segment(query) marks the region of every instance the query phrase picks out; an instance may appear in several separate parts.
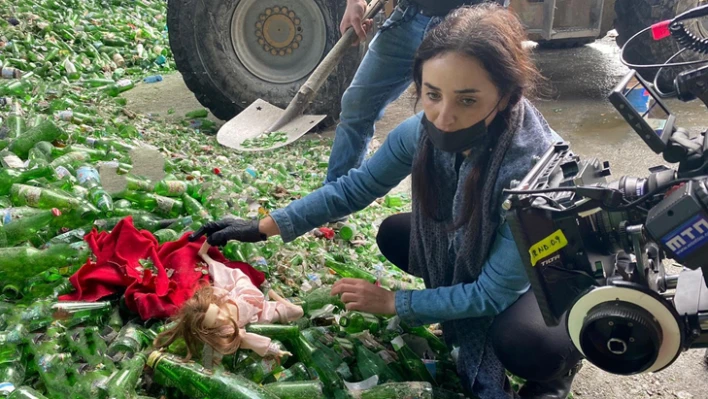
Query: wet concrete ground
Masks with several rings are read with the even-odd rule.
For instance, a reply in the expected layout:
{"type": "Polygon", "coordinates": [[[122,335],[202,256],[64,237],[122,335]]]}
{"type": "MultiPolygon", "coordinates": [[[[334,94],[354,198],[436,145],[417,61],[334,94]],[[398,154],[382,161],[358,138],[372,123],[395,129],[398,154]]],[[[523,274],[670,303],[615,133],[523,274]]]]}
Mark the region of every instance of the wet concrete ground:
{"type": "MultiPolygon", "coordinates": [[[[580,48],[563,50],[535,50],[538,66],[548,80],[549,91],[544,98],[534,101],[554,129],[565,139],[571,142],[573,150],[583,158],[593,157],[610,161],[614,177],[625,175],[645,176],[649,167],[665,163],[661,157],[653,153],[615,111],[606,98],[610,91],[627,70],[619,61],[619,52],[612,38],[608,38],[580,48]]],[[[708,370],[703,359],[704,350],[690,350],[682,355],[673,365],[659,373],[625,377],[605,373],[586,362],[573,386],[575,398],[601,398],[614,399],[655,398],[708,399],[708,370]]],[[[186,112],[199,106],[178,75],[166,76],[165,82],[153,85],[141,85],[127,94],[130,107],[141,113],[158,113],[167,119],[177,120],[186,112]],[[169,108],[176,111],[172,114],[168,113],[169,108]]],[[[400,122],[413,114],[413,96],[407,92],[400,99],[389,106],[383,119],[377,123],[377,133],[371,149],[379,146],[388,132],[400,122]]],[[[689,129],[699,130],[708,125],[708,112],[699,100],[689,104],[672,99],[667,106],[677,117],[677,125],[689,129]]],[[[398,190],[408,191],[410,186],[404,183],[398,190]]],[[[323,134],[333,135],[332,129],[323,134]]]]}

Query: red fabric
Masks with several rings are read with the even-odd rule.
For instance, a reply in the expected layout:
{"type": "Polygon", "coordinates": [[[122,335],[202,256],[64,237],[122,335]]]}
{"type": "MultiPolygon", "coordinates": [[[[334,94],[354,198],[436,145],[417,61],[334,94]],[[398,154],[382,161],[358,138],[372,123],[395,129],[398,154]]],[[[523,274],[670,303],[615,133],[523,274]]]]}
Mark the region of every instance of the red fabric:
{"type": "MultiPolygon", "coordinates": [[[[96,262],[89,259],[69,280],[77,291],[60,297],[61,301],[96,301],[106,296],[119,292],[124,291],[126,304],[130,310],[137,312],[143,320],[151,318],[165,318],[174,315],[183,303],[190,298],[199,286],[200,281],[209,282],[209,275],[201,271],[208,271],[207,266],[197,267],[201,260],[198,256],[198,252],[206,238],[203,237],[194,242],[188,242],[188,232],[177,241],[164,243],[160,247],[156,238],[146,230],[138,230],[133,226],[132,217],[128,216],[119,222],[110,233],[93,231],[84,238],[96,257],[96,262]],[[143,268],[139,260],[151,259],[157,274],[148,268],[143,268]],[[172,274],[168,278],[168,270],[173,270],[172,274]]],[[[260,286],[265,280],[264,274],[246,263],[227,261],[216,247],[212,247],[209,251],[210,257],[230,267],[242,270],[256,286],[260,286]]]]}

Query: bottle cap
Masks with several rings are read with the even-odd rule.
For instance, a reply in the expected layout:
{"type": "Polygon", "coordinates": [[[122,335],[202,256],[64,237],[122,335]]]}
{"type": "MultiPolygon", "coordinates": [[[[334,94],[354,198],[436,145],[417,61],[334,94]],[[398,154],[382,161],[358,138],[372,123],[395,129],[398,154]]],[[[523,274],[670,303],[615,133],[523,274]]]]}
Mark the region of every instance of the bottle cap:
{"type": "Polygon", "coordinates": [[[149,368],[154,368],[159,361],[164,355],[160,352],[158,351],[155,351],[151,352],[147,360],[147,364],[149,368]]]}

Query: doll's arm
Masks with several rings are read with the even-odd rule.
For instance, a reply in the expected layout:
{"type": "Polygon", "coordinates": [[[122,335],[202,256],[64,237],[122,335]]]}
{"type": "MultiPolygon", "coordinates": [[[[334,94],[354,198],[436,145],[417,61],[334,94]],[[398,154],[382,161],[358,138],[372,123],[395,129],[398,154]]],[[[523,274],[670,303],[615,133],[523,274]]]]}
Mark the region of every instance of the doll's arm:
{"type": "Polygon", "coordinates": [[[281,351],[277,345],[273,344],[271,339],[267,337],[256,334],[246,332],[242,329],[240,332],[241,340],[240,348],[249,349],[263,357],[270,356],[280,357],[284,355],[293,355],[289,352],[281,351]]]}
{"type": "Polygon", "coordinates": [[[236,285],[238,277],[234,271],[238,269],[232,269],[221,263],[211,258],[208,254],[208,252],[210,245],[205,241],[199,251],[198,254],[209,267],[209,273],[213,281],[214,286],[221,288],[227,291],[233,290],[236,285]]]}

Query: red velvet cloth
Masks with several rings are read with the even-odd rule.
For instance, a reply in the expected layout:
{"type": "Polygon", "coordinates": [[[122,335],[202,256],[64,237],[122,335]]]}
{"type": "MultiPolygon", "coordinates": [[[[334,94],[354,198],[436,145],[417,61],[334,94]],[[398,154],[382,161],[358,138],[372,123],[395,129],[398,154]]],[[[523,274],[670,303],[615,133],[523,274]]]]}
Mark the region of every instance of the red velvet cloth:
{"type": "MultiPolygon", "coordinates": [[[[132,217],[128,216],[119,222],[110,233],[93,231],[84,238],[96,257],[96,261],[88,260],[69,280],[77,291],[60,297],[61,301],[95,301],[112,294],[124,291],[126,304],[130,310],[137,312],[143,320],[151,318],[165,318],[174,315],[183,303],[191,297],[199,286],[201,281],[209,282],[208,267],[200,261],[198,252],[205,240],[205,236],[194,242],[188,242],[188,233],[184,234],[179,240],[158,245],[158,241],[149,231],[136,229],[133,224],[132,217]],[[145,267],[138,261],[150,259],[153,266],[145,267]]],[[[256,286],[260,286],[265,280],[264,274],[246,263],[227,261],[216,247],[209,250],[210,257],[230,267],[242,270],[256,286]]]]}

